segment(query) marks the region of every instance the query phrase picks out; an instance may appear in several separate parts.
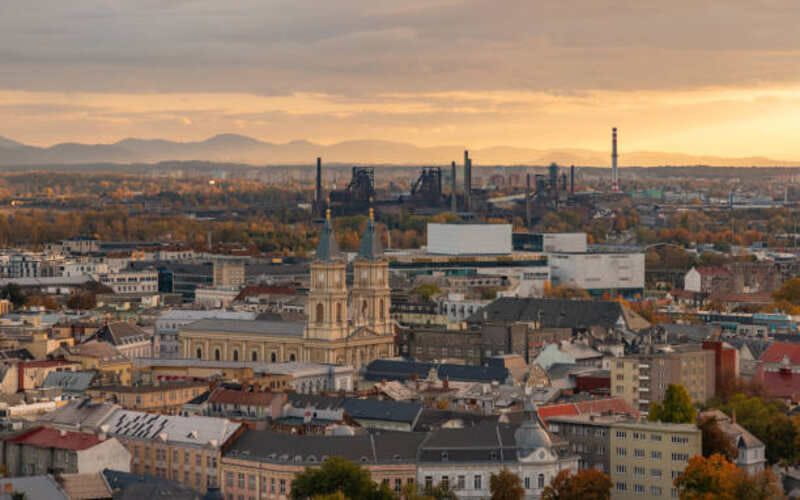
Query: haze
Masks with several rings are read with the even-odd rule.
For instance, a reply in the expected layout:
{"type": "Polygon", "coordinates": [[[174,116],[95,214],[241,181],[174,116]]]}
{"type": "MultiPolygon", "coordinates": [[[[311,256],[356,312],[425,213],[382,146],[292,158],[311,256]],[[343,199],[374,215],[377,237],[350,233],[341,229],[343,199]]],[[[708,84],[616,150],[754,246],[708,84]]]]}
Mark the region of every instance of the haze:
{"type": "Polygon", "coordinates": [[[726,156],[764,155],[777,160],[800,160],[800,35],[800,4],[795,0],[675,0],[667,3],[637,0],[410,0],[336,1],[220,0],[2,0],[0,8],[0,135],[39,146],[67,141],[98,143],[133,137],[190,141],[232,131],[276,143],[300,139],[323,143],[360,139],[397,140],[424,146],[463,144],[477,149],[498,145],[532,148],[572,148],[607,149],[610,126],[620,127],[624,150],[679,152],[726,156]]]}

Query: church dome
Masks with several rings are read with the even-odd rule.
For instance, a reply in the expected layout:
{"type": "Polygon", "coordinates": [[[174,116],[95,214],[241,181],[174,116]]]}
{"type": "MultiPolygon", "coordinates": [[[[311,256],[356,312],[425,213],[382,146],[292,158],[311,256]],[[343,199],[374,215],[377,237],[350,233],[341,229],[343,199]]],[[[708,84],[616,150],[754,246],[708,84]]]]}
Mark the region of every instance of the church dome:
{"type": "Polygon", "coordinates": [[[546,431],[537,423],[531,419],[522,424],[515,432],[514,437],[518,450],[529,453],[541,448],[549,450],[552,446],[552,441],[546,431]]]}

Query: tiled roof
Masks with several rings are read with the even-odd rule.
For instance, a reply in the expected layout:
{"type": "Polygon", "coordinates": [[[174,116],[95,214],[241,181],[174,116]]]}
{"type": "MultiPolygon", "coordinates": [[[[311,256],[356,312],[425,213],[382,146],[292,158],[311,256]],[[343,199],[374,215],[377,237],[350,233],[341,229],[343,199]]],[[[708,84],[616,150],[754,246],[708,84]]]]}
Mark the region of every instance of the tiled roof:
{"type": "Polygon", "coordinates": [[[427,377],[431,369],[435,368],[438,376],[441,380],[462,381],[490,382],[494,381],[505,382],[509,375],[508,369],[504,367],[474,366],[469,365],[439,364],[398,360],[381,359],[372,361],[368,364],[365,371],[364,378],[371,381],[394,380],[406,380],[414,377],[423,379],[427,377]]]}
{"type": "Polygon", "coordinates": [[[757,379],[768,397],[785,399],[789,399],[793,401],[800,401],[800,374],[789,371],[767,371],[760,367],[757,373],[757,379]]]}
{"type": "Polygon", "coordinates": [[[52,448],[76,451],[79,451],[91,448],[102,442],[96,435],[87,433],[67,431],[62,431],[44,427],[36,427],[12,437],[6,439],[7,442],[32,446],[42,448],[52,448]]]}
{"type": "Polygon", "coordinates": [[[539,298],[524,298],[504,297],[494,301],[468,318],[469,322],[499,321],[510,322],[522,321],[527,322],[541,322],[541,326],[547,328],[587,328],[595,326],[610,328],[615,327],[619,319],[624,317],[621,303],[609,301],[578,300],[539,298]]]}
{"type": "Polygon", "coordinates": [[[800,344],[796,343],[780,342],[773,342],[760,357],[760,360],[765,363],[779,363],[786,357],[792,365],[800,364],[800,344]]]}
{"type": "Polygon", "coordinates": [[[56,387],[60,388],[65,391],[74,392],[83,392],[90,386],[95,376],[95,372],[89,371],[78,372],[60,371],[54,371],[47,375],[42,385],[43,388],[56,387]]]}
{"type": "Polygon", "coordinates": [[[541,419],[546,422],[548,418],[559,416],[575,416],[590,413],[602,414],[604,413],[627,414],[638,418],[639,412],[633,408],[621,398],[604,398],[576,402],[539,406],[538,413],[541,419]]]}
{"type": "Polygon", "coordinates": [[[109,434],[120,437],[150,440],[164,438],[168,442],[176,442],[200,445],[214,444],[222,446],[241,425],[223,418],[194,416],[190,417],[154,414],[120,409],[113,413],[104,423],[109,426],[109,434]]]}
{"type": "Polygon", "coordinates": [[[110,498],[112,494],[101,473],[92,473],[88,474],[62,474],[59,478],[62,487],[66,492],[70,500],[92,500],[110,498]]]}

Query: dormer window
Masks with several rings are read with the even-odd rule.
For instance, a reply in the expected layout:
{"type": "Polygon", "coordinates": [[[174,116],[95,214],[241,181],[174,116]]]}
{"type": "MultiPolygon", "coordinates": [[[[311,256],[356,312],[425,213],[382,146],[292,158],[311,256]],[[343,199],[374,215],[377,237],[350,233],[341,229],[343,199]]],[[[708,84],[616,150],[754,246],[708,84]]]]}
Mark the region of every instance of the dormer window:
{"type": "Polygon", "coordinates": [[[441,451],[441,457],[442,461],[448,461],[449,456],[447,451],[443,451],[442,453],[441,451]]]}
{"type": "Polygon", "coordinates": [[[495,451],[491,451],[490,454],[490,460],[494,461],[495,460],[497,459],[497,455],[495,451]]]}

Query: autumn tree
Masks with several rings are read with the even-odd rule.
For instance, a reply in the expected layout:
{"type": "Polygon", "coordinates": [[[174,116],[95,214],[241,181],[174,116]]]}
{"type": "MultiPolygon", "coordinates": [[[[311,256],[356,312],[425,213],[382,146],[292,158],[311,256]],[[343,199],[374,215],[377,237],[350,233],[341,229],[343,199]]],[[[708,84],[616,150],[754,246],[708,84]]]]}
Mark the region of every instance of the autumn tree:
{"type": "Polygon", "coordinates": [[[520,500],[524,499],[525,491],[519,476],[510,471],[506,468],[504,468],[496,474],[492,474],[490,478],[490,484],[491,500],[520,500]]]}
{"type": "Polygon", "coordinates": [[[696,410],[692,404],[691,399],[685,388],[679,384],[670,384],[667,389],[662,403],[652,403],[649,414],[649,420],[670,423],[690,423],[695,422],[696,414],[696,410]]]}
{"type": "Polygon", "coordinates": [[[768,469],[758,474],[749,475],[744,471],[729,461],[723,455],[715,454],[707,458],[700,456],[692,457],[683,473],[675,479],[674,484],[677,489],[682,500],[716,499],[721,500],[766,500],[781,497],[781,492],[772,473],[768,469]]]}
{"type": "Polygon", "coordinates": [[[545,488],[542,493],[542,500],[610,500],[612,483],[608,475],[595,469],[585,469],[573,474],[568,470],[560,471],[545,488]]]}
{"type": "Polygon", "coordinates": [[[378,487],[372,480],[368,471],[344,458],[334,457],[327,459],[319,468],[308,468],[303,472],[297,475],[292,483],[291,496],[293,500],[305,500],[340,493],[349,500],[361,499],[368,500],[392,500],[395,496],[385,487],[378,487]]]}
{"type": "Polygon", "coordinates": [[[0,298],[8,300],[11,302],[15,309],[20,307],[25,304],[26,298],[21,288],[18,284],[12,282],[4,286],[0,291],[0,298]]]}
{"type": "Polygon", "coordinates": [[[548,282],[545,285],[543,292],[544,297],[550,298],[569,299],[590,299],[589,293],[584,289],[577,287],[565,285],[558,285],[554,286],[548,282]]]}
{"type": "Polygon", "coordinates": [[[782,460],[794,462],[798,455],[798,451],[794,443],[800,436],[790,417],[786,413],[785,405],[778,401],[768,400],[758,396],[750,396],[743,394],[734,394],[720,409],[729,415],[736,415],[737,422],[763,442],[766,447],[766,457],[769,463],[774,464],[782,460]]]}

